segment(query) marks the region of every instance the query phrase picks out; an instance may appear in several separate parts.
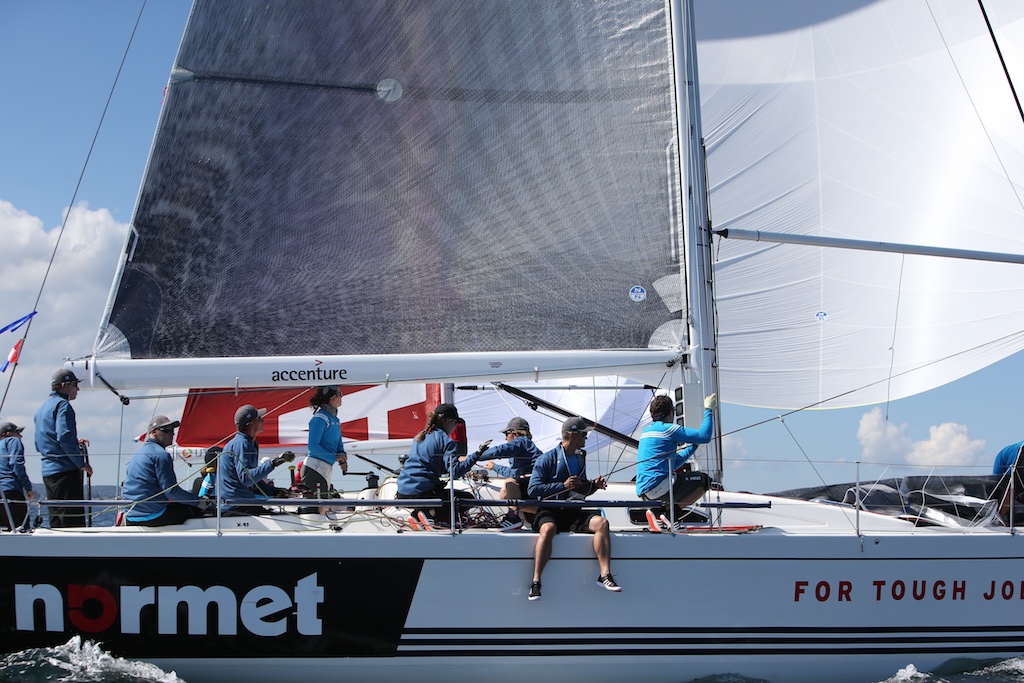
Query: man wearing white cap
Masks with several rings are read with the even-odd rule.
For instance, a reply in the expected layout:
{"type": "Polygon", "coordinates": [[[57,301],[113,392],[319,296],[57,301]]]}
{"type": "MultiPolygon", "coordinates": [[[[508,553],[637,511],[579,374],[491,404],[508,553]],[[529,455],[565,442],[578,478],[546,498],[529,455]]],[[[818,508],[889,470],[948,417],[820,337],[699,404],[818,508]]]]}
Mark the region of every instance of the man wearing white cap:
{"type": "Polygon", "coordinates": [[[175,429],[180,425],[180,421],[171,421],[167,416],[157,415],[149,422],[146,441],[128,464],[123,493],[125,498],[136,502],[125,515],[129,526],[162,526],[182,523],[188,519],[202,516],[202,512],[198,506],[199,501],[179,486],[172,465],[171,456],[165,449],[173,443],[175,429]]]}
{"type": "Polygon", "coordinates": [[[12,422],[7,421],[0,424],[0,490],[3,496],[3,503],[0,507],[0,528],[12,528],[9,519],[13,518],[15,528],[22,525],[27,515],[27,501],[34,500],[34,492],[25,468],[24,449],[20,436],[24,428],[17,426],[12,422]]]}

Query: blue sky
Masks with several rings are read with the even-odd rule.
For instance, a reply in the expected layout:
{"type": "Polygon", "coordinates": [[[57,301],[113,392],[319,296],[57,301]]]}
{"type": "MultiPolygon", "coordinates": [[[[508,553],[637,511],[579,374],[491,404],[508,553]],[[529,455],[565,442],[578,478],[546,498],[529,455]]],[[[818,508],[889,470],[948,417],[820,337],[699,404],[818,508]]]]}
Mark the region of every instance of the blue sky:
{"type": "MultiPolygon", "coordinates": [[[[0,52],[3,105],[0,109],[0,230],[6,257],[0,292],[0,326],[27,313],[34,304],[58,228],[69,205],[142,3],[137,0],[0,0],[0,52]]],[[[1024,357],[1012,357],[976,374],[920,396],[879,407],[802,413],[773,421],[778,412],[725,406],[723,414],[727,488],[763,492],[855,478],[854,461],[863,460],[862,478],[912,473],[987,472],[1000,447],[1024,439],[1016,381],[1024,374],[1024,357]]],[[[82,356],[91,349],[155,129],[164,88],[191,5],[185,0],[149,0],[76,198],[75,208],[52,268],[19,366],[0,416],[25,425],[47,393],[49,376],[65,356],[82,356]]],[[[180,416],[181,400],[135,402],[124,413],[111,393],[86,391],[76,403],[82,435],[91,438],[98,483],[115,483],[120,455],[121,468],[135,448],[128,438],[140,432],[154,411],[180,416]]],[[[0,351],[4,355],[18,337],[0,334],[0,351]]],[[[29,463],[30,474],[38,481],[38,463],[29,463]]],[[[32,453],[30,427],[26,432],[28,451],[32,453]]],[[[0,379],[6,389],[10,371],[0,379]]]]}

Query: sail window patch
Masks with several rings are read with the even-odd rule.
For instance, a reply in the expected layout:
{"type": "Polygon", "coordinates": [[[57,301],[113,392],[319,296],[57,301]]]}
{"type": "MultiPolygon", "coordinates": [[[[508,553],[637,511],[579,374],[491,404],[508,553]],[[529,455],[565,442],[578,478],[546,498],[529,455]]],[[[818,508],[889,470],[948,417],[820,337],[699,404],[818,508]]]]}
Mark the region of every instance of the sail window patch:
{"type": "Polygon", "coordinates": [[[381,80],[377,85],[376,92],[377,96],[382,100],[389,103],[395,102],[401,98],[403,94],[403,88],[400,82],[394,79],[388,78],[381,80]]]}

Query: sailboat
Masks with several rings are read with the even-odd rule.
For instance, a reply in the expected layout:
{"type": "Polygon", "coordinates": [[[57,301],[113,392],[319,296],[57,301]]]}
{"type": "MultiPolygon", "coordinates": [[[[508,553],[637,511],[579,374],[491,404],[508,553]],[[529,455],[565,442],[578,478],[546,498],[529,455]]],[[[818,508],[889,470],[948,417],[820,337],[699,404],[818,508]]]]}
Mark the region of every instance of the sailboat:
{"type": "MultiPolygon", "coordinates": [[[[742,229],[921,241],[1017,253],[1024,132],[984,21],[975,7],[954,0],[761,3],[617,0],[602,2],[370,2],[197,0],[170,81],[128,240],[94,350],[67,365],[96,389],[263,387],[420,383],[525,383],[611,374],[674,393],[682,421],[698,419],[704,395],[763,406],[853,405],[922,392],[1020,350],[1020,273],[1000,264],[990,279],[955,261],[924,265],[904,256],[836,255],[830,249],[737,242],[715,233],[742,229]]],[[[622,594],[597,589],[589,535],[560,534],[545,574],[544,600],[527,601],[535,534],[484,529],[412,531],[381,488],[364,492],[341,512],[204,519],[171,528],[118,527],[11,534],[0,545],[0,629],[8,651],[59,643],[76,634],[100,641],[113,654],[155,662],[193,682],[309,678],[480,680],[507,666],[546,679],[681,681],[724,673],[777,681],[875,681],[912,662],[921,671],[1022,653],[1024,545],[1012,528],[917,524],[850,506],[716,490],[693,508],[704,523],[683,533],[650,533],[628,509],[638,504],[627,471],[595,501],[611,522],[613,566],[622,594]]],[[[994,24],[1004,44],[1023,44],[1024,10],[1009,5],[994,24]]],[[[719,438],[699,455],[699,467],[725,482],[719,438]]]]}

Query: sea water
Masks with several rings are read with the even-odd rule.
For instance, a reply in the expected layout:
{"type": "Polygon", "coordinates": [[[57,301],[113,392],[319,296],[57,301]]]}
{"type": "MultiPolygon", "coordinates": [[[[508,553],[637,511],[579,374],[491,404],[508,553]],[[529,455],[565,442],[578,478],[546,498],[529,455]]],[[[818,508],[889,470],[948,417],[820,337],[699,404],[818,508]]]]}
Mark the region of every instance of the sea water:
{"type": "MultiPolygon", "coordinates": [[[[150,664],[114,657],[92,642],[82,640],[76,636],[63,645],[57,647],[30,649],[5,656],[0,662],[0,683],[189,683],[172,672],[164,671],[150,664]]],[[[867,681],[863,683],[1024,683],[1024,658],[1013,658],[990,664],[976,666],[953,674],[920,672],[911,664],[879,682],[867,681]]],[[[770,681],[727,674],[694,680],[681,678],[679,683],[788,683],[781,680],[770,681]]],[[[835,672],[822,670],[820,680],[824,683],[839,679],[835,672]]],[[[522,676],[533,676],[537,672],[523,671],[522,676]]],[[[518,677],[514,669],[505,668],[508,673],[518,677]]]]}
{"type": "Polygon", "coordinates": [[[7,655],[0,662],[0,682],[9,683],[186,683],[172,672],[166,672],[151,664],[114,657],[95,644],[75,636],[62,646],[30,649],[7,655]]]}

